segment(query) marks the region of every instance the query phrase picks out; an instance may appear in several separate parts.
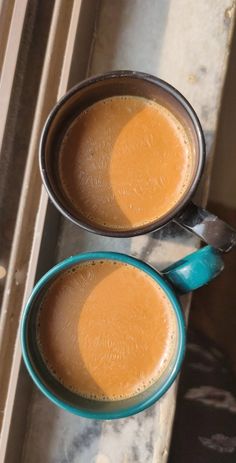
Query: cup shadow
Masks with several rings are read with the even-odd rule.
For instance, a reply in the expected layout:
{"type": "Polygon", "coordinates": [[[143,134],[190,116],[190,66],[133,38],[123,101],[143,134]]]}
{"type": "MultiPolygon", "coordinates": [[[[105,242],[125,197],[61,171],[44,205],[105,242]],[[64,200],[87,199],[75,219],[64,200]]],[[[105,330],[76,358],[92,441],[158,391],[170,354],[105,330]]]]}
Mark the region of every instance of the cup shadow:
{"type": "MultiPolygon", "coordinates": [[[[101,265],[102,260],[96,261],[96,260],[88,266],[84,265],[84,269],[80,273],[81,278],[74,280],[75,290],[78,294],[77,286],[81,286],[81,280],[86,277],[89,283],[80,293],[79,304],[73,307],[72,304],[68,305],[69,310],[73,313],[73,319],[70,321],[70,314],[65,316],[65,323],[61,325],[61,329],[56,333],[56,337],[52,335],[52,325],[55,325],[55,317],[60,317],[64,314],[56,312],[51,309],[57,300],[63,296],[63,286],[66,287],[71,279],[76,279],[76,268],[82,264],[78,264],[59,274],[60,278],[56,278],[53,283],[47,290],[45,298],[42,303],[43,307],[40,312],[38,325],[40,344],[39,348],[45,367],[65,388],[83,398],[88,398],[99,401],[102,408],[102,402],[107,398],[106,393],[94,378],[84,358],[84,353],[81,349],[79,335],[81,316],[85,303],[95,288],[103,280],[117,269],[117,262],[114,260],[114,268],[105,266],[96,278],[96,283],[89,281],[91,277],[93,265],[97,262],[101,265]],[[73,377],[76,369],[78,373],[77,378],[84,392],[76,392],[75,384],[73,384],[73,377]],[[72,336],[73,343],[67,341],[68,336],[72,336]],[[86,396],[86,385],[90,397],[86,396]],[[77,316],[74,318],[74,310],[77,310],[77,316]],[[67,372],[73,368],[72,375],[67,372]],[[60,282],[62,276],[63,285],[62,286],[60,282]],[[69,325],[68,321],[73,322],[69,325]]],[[[72,284],[69,291],[73,298],[72,284]]]]}
{"type": "MultiPolygon", "coordinates": [[[[102,140],[92,116],[80,124],[79,128],[72,123],[69,127],[70,133],[64,136],[64,147],[61,152],[59,174],[62,191],[64,198],[67,202],[74,216],[78,217],[92,225],[107,229],[120,230],[124,231],[132,229],[132,222],[128,214],[124,212],[124,208],[133,208],[132,197],[131,184],[125,183],[124,177],[128,177],[125,170],[122,177],[122,169],[118,172],[117,165],[114,166],[114,156],[110,156],[110,152],[119,156],[126,156],[126,150],[123,141],[120,145],[120,139],[122,132],[126,130],[128,125],[142,112],[146,105],[145,101],[139,101],[138,107],[126,108],[122,113],[120,120],[118,122],[115,114],[110,113],[110,118],[106,109],[99,125],[103,127],[103,132],[107,134],[109,150],[106,146],[106,140],[102,140]],[[99,140],[99,147],[96,147],[96,136],[99,140]],[[91,121],[93,126],[91,134],[89,125],[91,121]],[[82,152],[81,159],[77,154],[82,152]],[[120,203],[117,200],[117,194],[119,195],[120,203]],[[132,200],[129,203],[129,194],[132,200]],[[90,143],[86,143],[90,137],[90,143]],[[106,151],[103,155],[103,149],[106,151]],[[87,149],[83,148],[87,145],[87,149]],[[122,152],[118,152],[121,148],[122,152]]],[[[136,193],[142,195],[141,186],[140,191],[136,193]]]]}

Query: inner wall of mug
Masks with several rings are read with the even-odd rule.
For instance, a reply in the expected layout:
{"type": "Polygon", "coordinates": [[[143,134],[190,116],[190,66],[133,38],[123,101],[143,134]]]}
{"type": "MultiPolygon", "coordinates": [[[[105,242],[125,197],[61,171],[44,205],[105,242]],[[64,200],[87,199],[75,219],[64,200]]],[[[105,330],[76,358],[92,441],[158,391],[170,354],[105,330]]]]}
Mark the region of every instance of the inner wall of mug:
{"type": "Polygon", "coordinates": [[[70,219],[82,226],[98,233],[119,236],[125,235],[129,236],[154,230],[171,219],[189,199],[196,187],[200,176],[204,158],[204,144],[200,126],[194,113],[184,98],[169,85],[157,79],[130,75],[124,76],[117,75],[114,77],[104,76],[96,80],[92,79],[85,84],[74,89],[61,101],[47,123],[42,139],[41,152],[41,169],[47,189],[56,206],[70,219]],[[60,146],[66,131],[76,117],[84,110],[98,101],[110,97],[124,95],[137,96],[152,100],[167,108],[177,119],[184,128],[189,140],[192,151],[192,176],[188,187],[178,203],[164,215],[151,223],[127,230],[118,230],[92,222],[80,214],[69,201],[64,192],[61,184],[58,165],[60,146]]]}
{"type": "MultiPolygon", "coordinates": [[[[158,380],[141,393],[130,398],[126,399],[110,401],[99,401],[85,398],[71,391],[62,385],[51,372],[47,366],[41,354],[37,340],[37,329],[39,308],[46,293],[50,286],[62,272],[57,272],[46,284],[42,286],[31,302],[27,317],[24,322],[24,339],[25,347],[30,365],[30,371],[39,388],[52,400],[62,407],[70,409],[70,411],[87,416],[96,414],[97,418],[105,416],[108,419],[115,418],[117,414],[127,416],[133,413],[132,410],[144,403],[146,403],[156,397],[155,401],[170,387],[166,385],[171,375],[175,374],[175,369],[178,367],[180,351],[180,339],[182,335],[179,321],[176,315],[176,329],[177,330],[176,343],[170,360],[168,364],[158,380]]],[[[155,271],[157,283],[165,290],[166,284],[160,276],[155,271]]],[[[66,267],[65,272],[71,267],[80,264],[73,262],[74,263],[66,267]]],[[[171,299],[171,304],[176,314],[176,308],[171,299]]],[[[146,263],[140,265],[146,267],[146,263]]],[[[170,295],[166,292],[167,297],[170,295]]]]}

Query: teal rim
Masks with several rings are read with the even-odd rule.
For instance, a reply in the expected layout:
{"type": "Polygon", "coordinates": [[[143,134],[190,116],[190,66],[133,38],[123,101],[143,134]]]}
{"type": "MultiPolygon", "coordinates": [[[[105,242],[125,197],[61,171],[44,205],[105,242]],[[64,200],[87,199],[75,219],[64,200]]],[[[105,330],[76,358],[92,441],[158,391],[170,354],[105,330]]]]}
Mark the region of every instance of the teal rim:
{"type": "Polygon", "coordinates": [[[176,378],[180,370],[185,351],[186,338],[185,331],[185,324],[180,304],[172,288],[163,278],[159,273],[147,264],[133,257],[124,254],[113,252],[88,252],[70,257],[59,263],[49,270],[36,284],[26,305],[22,316],[20,334],[21,332],[21,342],[23,358],[28,371],[35,384],[46,397],[56,405],[65,410],[77,415],[88,418],[108,420],[127,417],[139,413],[152,405],[163,396],[170,387],[176,378]],[[40,292],[49,281],[62,271],[74,265],[85,261],[94,260],[102,260],[113,260],[129,264],[145,272],[158,283],[167,295],[171,303],[176,316],[178,332],[178,344],[176,357],[174,365],[164,384],[147,399],[143,399],[138,403],[125,409],[108,412],[99,411],[99,412],[88,411],[72,406],[62,399],[60,399],[45,386],[41,381],[31,361],[27,346],[27,321],[35,299],[40,292]]]}

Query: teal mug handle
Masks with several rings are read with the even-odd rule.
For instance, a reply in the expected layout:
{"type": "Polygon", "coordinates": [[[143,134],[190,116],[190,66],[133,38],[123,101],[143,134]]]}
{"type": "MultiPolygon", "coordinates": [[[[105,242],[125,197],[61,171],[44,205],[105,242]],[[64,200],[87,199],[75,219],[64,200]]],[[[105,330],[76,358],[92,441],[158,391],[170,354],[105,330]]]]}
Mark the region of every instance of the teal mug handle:
{"type": "Polygon", "coordinates": [[[192,291],[208,283],[218,275],[219,275],[225,266],[219,251],[209,245],[208,245],[187,256],[184,258],[163,270],[162,273],[177,291],[182,294],[192,291]]]}

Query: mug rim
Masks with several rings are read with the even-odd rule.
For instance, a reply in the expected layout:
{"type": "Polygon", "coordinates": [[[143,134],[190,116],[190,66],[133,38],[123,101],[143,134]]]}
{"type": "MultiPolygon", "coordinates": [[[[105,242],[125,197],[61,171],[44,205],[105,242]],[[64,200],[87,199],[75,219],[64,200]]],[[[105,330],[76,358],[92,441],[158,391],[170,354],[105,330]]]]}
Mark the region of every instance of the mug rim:
{"type": "Polygon", "coordinates": [[[183,211],[191,199],[198,186],[203,170],[205,162],[205,141],[203,132],[200,121],[195,111],[192,106],[184,96],[174,87],[162,79],[144,72],[127,70],[115,70],[90,77],[82,81],[74,86],[58,101],[49,114],[43,128],[39,146],[39,166],[42,180],[50,199],[63,216],[78,226],[87,231],[104,236],[115,237],[121,238],[138,236],[146,233],[153,232],[162,227],[183,211]],[[47,172],[45,157],[45,150],[48,134],[52,123],[56,115],[67,101],[83,88],[88,87],[98,82],[118,78],[130,78],[147,81],[162,88],[178,101],[187,113],[192,121],[199,143],[199,156],[195,174],[188,190],[176,205],[162,217],[151,223],[148,223],[136,228],[125,230],[100,228],[98,224],[90,224],[78,217],[67,209],[60,200],[51,185],[50,179],[47,172]]]}
{"type": "Polygon", "coordinates": [[[108,420],[127,417],[139,413],[157,402],[166,392],[170,387],[176,378],[180,370],[185,352],[186,342],[186,331],[184,318],[180,303],[172,287],[160,273],[148,264],[134,257],[121,253],[105,251],[98,251],[94,252],[86,252],[72,256],[60,262],[53,267],[45,274],[41,278],[35,285],[22,314],[20,329],[21,345],[23,358],[28,371],[32,379],[40,390],[51,402],[63,409],[72,413],[86,418],[108,420]],[[129,264],[148,274],[163,290],[170,301],[175,314],[177,325],[178,338],[177,343],[177,350],[173,367],[162,385],[148,398],[141,399],[139,403],[120,410],[115,410],[108,412],[86,410],[70,405],[67,401],[53,393],[41,380],[31,360],[27,341],[28,337],[27,334],[28,318],[32,309],[36,297],[50,280],[64,270],[74,265],[91,260],[113,260],[129,264]]]}

